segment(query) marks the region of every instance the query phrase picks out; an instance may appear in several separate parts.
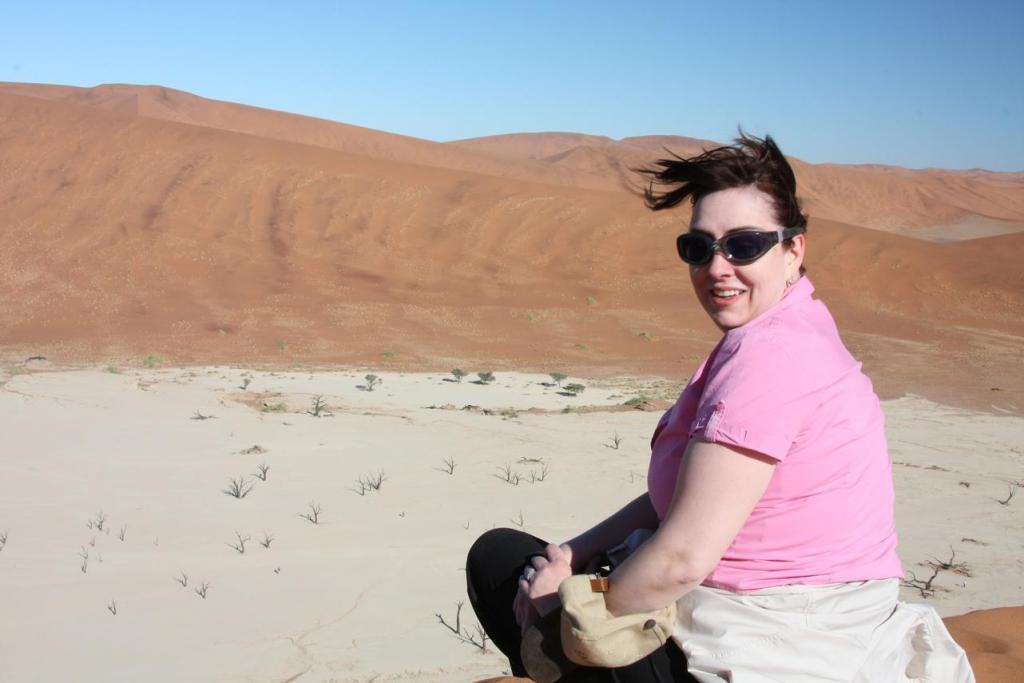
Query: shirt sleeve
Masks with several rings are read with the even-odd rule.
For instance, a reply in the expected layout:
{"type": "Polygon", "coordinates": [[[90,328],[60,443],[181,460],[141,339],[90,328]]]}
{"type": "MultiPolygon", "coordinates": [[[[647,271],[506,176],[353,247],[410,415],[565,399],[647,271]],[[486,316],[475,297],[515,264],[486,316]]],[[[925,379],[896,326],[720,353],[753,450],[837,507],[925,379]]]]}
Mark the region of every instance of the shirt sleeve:
{"type": "Polygon", "coordinates": [[[771,331],[758,331],[742,337],[731,349],[724,348],[711,369],[690,430],[690,436],[706,441],[748,449],[780,461],[786,458],[799,434],[818,405],[820,397],[791,344],[785,343],[785,336],[771,331]]]}
{"type": "Polygon", "coordinates": [[[660,435],[664,431],[670,420],[676,405],[666,411],[665,412],[660,419],[653,433],[650,444],[652,450],[654,449],[660,435]]]}

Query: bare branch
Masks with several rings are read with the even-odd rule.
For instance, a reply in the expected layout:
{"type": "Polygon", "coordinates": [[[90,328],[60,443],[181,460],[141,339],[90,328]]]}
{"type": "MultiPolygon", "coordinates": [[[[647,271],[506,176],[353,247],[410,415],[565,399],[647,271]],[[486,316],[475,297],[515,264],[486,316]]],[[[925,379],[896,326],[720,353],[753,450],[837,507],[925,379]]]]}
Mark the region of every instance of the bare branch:
{"type": "Polygon", "coordinates": [[[229,479],[229,487],[221,491],[237,499],[241,499],[245,497],[251,492],[253,485],[243,476],[236,479],[229,479]]]}
{"type": "Polygon", "coordinates": [[[531,471],[530,475],[530,479],[531,483],[541,482],[545,480],[549,473],[548,464],[543,464],[539,472],[531,471]]]}
{"type": "Polygon", "coordinates": [[[485,631],[479,624],[475,624],[472,631],[467,628],[463,628],[461,624],[461,610],[463,606],[463,601],[458,601],[456,615],[454,625],[448,623],[440,613],[435,614],[440,624],[453,633],[454,636],[461,642],[470,644],[476,647],[482,652],[487,653],[487,642],[489,639],[485,631]]]}
{"type": "Polygon", "coordinates": [[[234,549],[240,554],[245,554],[245,544],[252,539],[248,535],[244,537],[237,531],[235,532],[237,540],[235,543],[229,542],[225,544],[234,549]]]}
{"type": "Polygon", "coordinates": [[[381,468],[376,474],[368,474],[359,477],[356,483],[356,486],[351,489],[359,495],[364,497],[367,491],[380,491],[383,481],[388,479],[381,468]]]}
{"type": "Polygon", "coordinates": [[[86,526],[90,529],[94,529],[101,532],[104,530],[104,525],[108,516],[101,511],[92,519],[88,520],[86,526]]]}
{"type": "Polygon", "coordinates": [[[321,506],[311,501],[308,505],[310,512],[306,513],[300,513],[299,516],[314,524],[319,524],[319,518],[321,510],[321,506]]]}
{"type": "Polygon", "coordinates": [[[911,588],[917,589],[920,593],[921,597],[926,598],[933,596],[935,592],[935,588],[933,587],[933,583],[940,571],[940,567],[934,566],[932,575],[926,580],[918,579],[913,571],[906,571],[910,578],[901,580],[901,585],[911,588]]]}
{"type": "Polygon", "coordinates": [[[933,584],[941,571],[949,571],[968,577],[973,576],[967,562],[956,562],[955,550],[950,546],[951,554],[949,560],[943,561],[934,558],[923,564],[932,569],[932,574],[926,579],[919,579],[913,571],[907,571],[908,578],[902,580],[901,585],[909,588],[913,588],[919,591],[922,598],[932,597],[939,588],[933,584]]]}
{"type": "Polygon", "coordinates": [[[461,610],[463,606],[463,601],[457,601],[457,608],[454,626],[448,624],[440,613],[436,613],[435,615],[440,623],[455,634],[459,635],[461,628],[460,620],[461,610]]]}
{"type": "Polygon", "coordinates": [[[972,573],[966,562],[955,562],[955,550],[950,546],[951,555],[949,560],[943,562],[933,557],[931,561],[926,564],[933,568],[937,567],[941,570],[954,572],[963,576],[971,577],[972,573]]]}
{"type": "Polygon", "coordinates": [[[513,471],[510,463],[508,463],[503,467],[499,467],[501,473],[495,476],[509,484],[514,486],[518,486],[521,480],[521,475],[518,473],[513,471]]]}
{"type": "Polygon", "coordinates": [[[1017,486],[1013,484],[1009,484],[1009,491],[1008,495],[1005,499],[1001,500],[997,500],[997,502],[1004,506],[1008,505],[1013,498],[1014,497],[1017,486]]]}

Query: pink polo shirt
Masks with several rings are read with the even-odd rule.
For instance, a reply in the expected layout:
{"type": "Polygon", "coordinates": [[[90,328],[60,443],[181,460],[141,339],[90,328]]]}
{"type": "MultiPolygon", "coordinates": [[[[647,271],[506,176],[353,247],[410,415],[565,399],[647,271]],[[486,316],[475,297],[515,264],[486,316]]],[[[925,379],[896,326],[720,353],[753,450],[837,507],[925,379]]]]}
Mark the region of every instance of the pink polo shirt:
{"type": "Polygon", "coordinates": [[[838,583],[902,576],[893,519],[894,493],[881,408],[870,382],[841,341],[833,319],[824,304],[812,298],[813,286],[805,276],[790,288],[779,303],[745,325],[728,331],[694,376],[674,406],[662,418],[654,434],[648,477],[649,496],[661,520],[669,508],[682,456],[691,438],[754,450],[778,461],[768,488],[704,585],[744,592],[781,585],[838,583]]]}

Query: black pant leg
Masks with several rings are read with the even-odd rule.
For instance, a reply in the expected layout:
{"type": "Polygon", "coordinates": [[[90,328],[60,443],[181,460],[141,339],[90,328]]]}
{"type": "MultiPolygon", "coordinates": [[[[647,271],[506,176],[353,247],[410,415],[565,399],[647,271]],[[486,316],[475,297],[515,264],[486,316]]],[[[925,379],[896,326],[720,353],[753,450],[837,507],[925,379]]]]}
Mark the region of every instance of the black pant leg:
{"type": "Polygon", "coordinates": [[[485,532],[473,545],[469,551],[466,564],[467,588],[469,599],[478,620],[497,648],[509,658],[513,675],[527,677],[520,655],[521,633],[512,609],[513,601],[518,590],[518,581],[529,558],[534,554],[543,552],[547,542],[524,532],[512,529],[501,528],[485,532]]]}
{"type": "MultiPolygon", "coordinates": [[[[543,552],[548,542],[519,530],[503,528],[486,531],[473,545],[468,554],[466,566],[468,596],[478,620],[496,647],[508,657],[513,675],[524,677],[528,676],[520,656],[521,633],[512,610],[512,604],[518,589],[518,581],[528,560],[532,555],[543,552]]],[[[560,683],[697,683],[687,671],[684,654],[671,642],[633,665],[616,669],[579,668],[562,678],[560,683]]]]}
{"type": "Polygon", "coordinates": [[[697,683],[696,679],[688,673],[685,655],[671,639],[666,645],[630,666],[609,670],[611,683],[697,683]]]}

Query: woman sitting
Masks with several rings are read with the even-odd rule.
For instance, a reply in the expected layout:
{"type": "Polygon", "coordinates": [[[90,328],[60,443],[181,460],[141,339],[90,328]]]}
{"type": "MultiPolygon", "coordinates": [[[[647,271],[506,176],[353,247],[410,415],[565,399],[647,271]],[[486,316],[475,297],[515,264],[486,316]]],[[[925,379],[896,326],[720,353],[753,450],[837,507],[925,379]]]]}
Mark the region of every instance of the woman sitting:
{"type": "Polygon", "coordinates": [[[514,674],[527,675],[519,653],[522,632],[559,607],[558,584],[631,536],[632,553],[611,572],[604,598],[609,615],[640,613],[677,603],[677,619],[670,642],[634,664],[618,669],[579,668],[561,677],[565,681],[731,681],[735,683],[835,681],[974,681],[966,659],[931,609],[898,603],[900,569],[893,518],[893,485],[881,407],[870,382],[842,342],[828,308],[816,298],[804,268],[807,220],[800,210],[793,171],[772,139],[743,136],[734,145],[713,149],[693,158],[660,160],[652,170],[646,201],[653,210],[671,209],[688,199],[694,204],[689,229],[677,238],[678,255],[688,265],[695,296],[723,335],[654,432],[646,492],[592,528],[557,546],[508,528],[487,532],[471,548],[467,564],[469,595],[482,626],[510,660],[514,674]]]}

